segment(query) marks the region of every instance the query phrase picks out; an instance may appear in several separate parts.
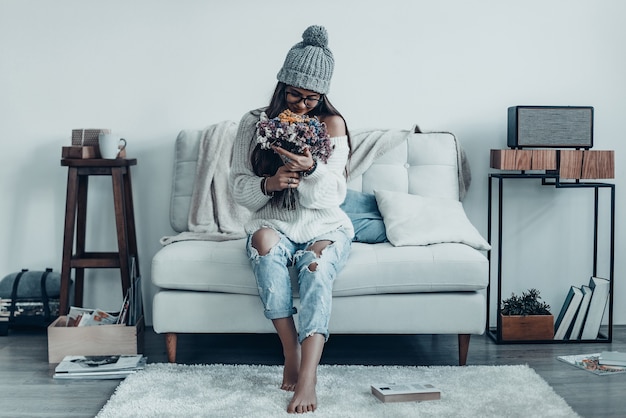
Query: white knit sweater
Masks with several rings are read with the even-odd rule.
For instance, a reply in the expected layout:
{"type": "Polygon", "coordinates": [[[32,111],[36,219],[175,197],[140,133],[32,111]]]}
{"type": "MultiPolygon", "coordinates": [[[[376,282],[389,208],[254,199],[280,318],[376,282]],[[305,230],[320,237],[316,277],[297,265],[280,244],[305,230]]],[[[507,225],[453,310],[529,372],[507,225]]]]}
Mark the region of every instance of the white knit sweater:
{"type": "Polygon", "coordinates": [[[350,219],[340,208],[346,194],[346,183],[344,172],[349,152],[346,136],[330,138],[334,147],[332,155],[325,164],[320,161],[312,175],[302,179],[295,193],[296,207],[292,210],[274,206],[270,202],[270,197],[263,194],[260,185],[262,178],[254,174],[250,161],[251,153],[256,144],[256,124],[259,120],[260,110],[245,113],[240,122],[234,145],[230,180],[236,202],[249,209],[252,214],[250,220],[244,225],[246,233],[251,234],[263,226],[270,226],[285,234],[291,240],[298,243],[305,243],[323,234],[344,226],[353,236],[353,228],[350,219]]]}

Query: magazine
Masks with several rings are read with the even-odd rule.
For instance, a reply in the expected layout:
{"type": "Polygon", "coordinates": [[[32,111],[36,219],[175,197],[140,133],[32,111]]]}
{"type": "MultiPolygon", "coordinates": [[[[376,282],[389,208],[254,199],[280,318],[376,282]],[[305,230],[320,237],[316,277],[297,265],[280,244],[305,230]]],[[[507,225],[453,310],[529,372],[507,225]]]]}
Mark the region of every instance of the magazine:
{"type": "Polygon", "coordinates": [[[130,268],[131,281],[130,286],[124,296],[119,312],[108,312],[101,309],[95,309],[71,306],[67,315],[67,320],[65,324],[68,327],[81,326],[108,325],[122,325],[135,326],[141,318],[143,314],[143,306],[141,276],[137,275],[137,269],[135,257],[132,257],[130,268]]]}
{"type": "Polygon", "coordinates": [[[371,391],[373,395],[383,402],[425,401],[428,400],[439,400],[441,397],[441,391],[430,384],[413,383],[408,384],[385,383],[387,384],[377,384],[371,385],[371,391]]]}
{"type": "Polygon", "coordinates": [[[601,353],[592,353],[590,354],[586,354],[563,356],[558,356],[557,359],[574,366],[598,375],[606,375],[626,372],[626,366],[619,366],[598,364],[601,353]]]}
{"type": "Polygon", "coordinates": [[[79,356],[73,355],[65,356],[55,369],[54,378],[70,379],[72,378],[83,379],[87,378],[96,379],[104,379],[123,378],[144,368],[147,360],[142,354],[135,355],[117,355],[95,356],[79,356]]]}
{"type": "Polygon", "coordinates": [[[124,371],[111,371],[79,373],[55,373],[53,376],[54,379],[95,379],[99,380],[116,379],[123,379],[127,377],[132,374],[137,373],[138,370],[128,370],[124,371]]]}
{"type": "Polygon", "coordinates": [[[67,318],[66,326],[70,327],[79,326],[77,327],[100,325],[108,325],[117,323],[118,317],[117,313],[112,313],[106,312],[100,309],[93,309],[71,306],[67,318]]]}

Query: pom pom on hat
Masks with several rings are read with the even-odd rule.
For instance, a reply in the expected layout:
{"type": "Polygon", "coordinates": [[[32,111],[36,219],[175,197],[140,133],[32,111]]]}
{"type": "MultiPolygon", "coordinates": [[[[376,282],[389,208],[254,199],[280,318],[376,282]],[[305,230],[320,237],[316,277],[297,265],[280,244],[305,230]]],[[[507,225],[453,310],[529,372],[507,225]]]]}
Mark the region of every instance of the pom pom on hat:
{"type": "Polygon", "coordinates": [[[302,36],[304,45],[318,46],[316,47],[326,48],[328,44],[328,35],[326,29],[322,26],[314,26],[307,27],[302,36]]]}
{"type": "Polygon", "coordinates": [[[313,25],[308,27],[304,32],[302,36],[303,40],[295,45],[289,50],[282,68],[277,75],[278,80],[292,86],[309,90],[324,94],[328,92],[334,68],[334,58],[332,53],[328,47],[328,35],[326,29],[322,26],[313,25]]]}

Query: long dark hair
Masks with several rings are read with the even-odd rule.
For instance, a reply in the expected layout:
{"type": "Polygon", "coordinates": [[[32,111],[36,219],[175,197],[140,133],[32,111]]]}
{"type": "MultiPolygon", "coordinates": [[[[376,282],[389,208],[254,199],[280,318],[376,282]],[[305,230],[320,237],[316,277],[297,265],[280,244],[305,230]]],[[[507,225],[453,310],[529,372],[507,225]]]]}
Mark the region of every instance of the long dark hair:
{"type": "MultiPolygon", "coordinates": [[[[251,163],[254,173],[259,176],[271,176],[275,174],[278,169],[283,163],[278,154],[271,150],[261,150],[258,144],[254,149],[251,155],[251,163]]],[[[278,82],[269,105],[265,110],[268,117],[271,118],[277,117],[281,112],[288,108],[286,97],[286,84],[282,82],[278,82]]],[[[307,113],[310,116],[316,116],[321,117],[333,115],[341,117],[345,124],[345,120],[341,114],[330,102],[325,94],[321,94],[321,99],[317,106],[307,113]]],[[[349,159],[352,152],[350,135],[346,123],[346,131],[348,140],[349,152],[349,159]]],[[[348,172],[346,167],[345,175],[347,176],[348,172]]],[[[283,194],[279,192],[275,194],[283,194]]]]}

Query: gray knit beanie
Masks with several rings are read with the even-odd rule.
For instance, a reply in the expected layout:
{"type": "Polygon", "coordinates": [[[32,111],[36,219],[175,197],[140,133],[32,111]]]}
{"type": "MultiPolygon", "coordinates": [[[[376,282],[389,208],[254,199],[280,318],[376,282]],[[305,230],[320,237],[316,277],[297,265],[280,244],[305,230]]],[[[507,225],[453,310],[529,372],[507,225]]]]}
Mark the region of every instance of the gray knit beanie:
{"type": "Polygon", "coordinates": [[[326,29],[322,26],[309,26],[302,35],[303,41],[298,43],[291,48],[287,55],[283,66],[277,75],[277,80],[292,86],[309,90],[322,94],[326,94],[329,90],[332,75],[334,67],[334,60],[332,52],[328,48],[328,35],[326,29]]]}

